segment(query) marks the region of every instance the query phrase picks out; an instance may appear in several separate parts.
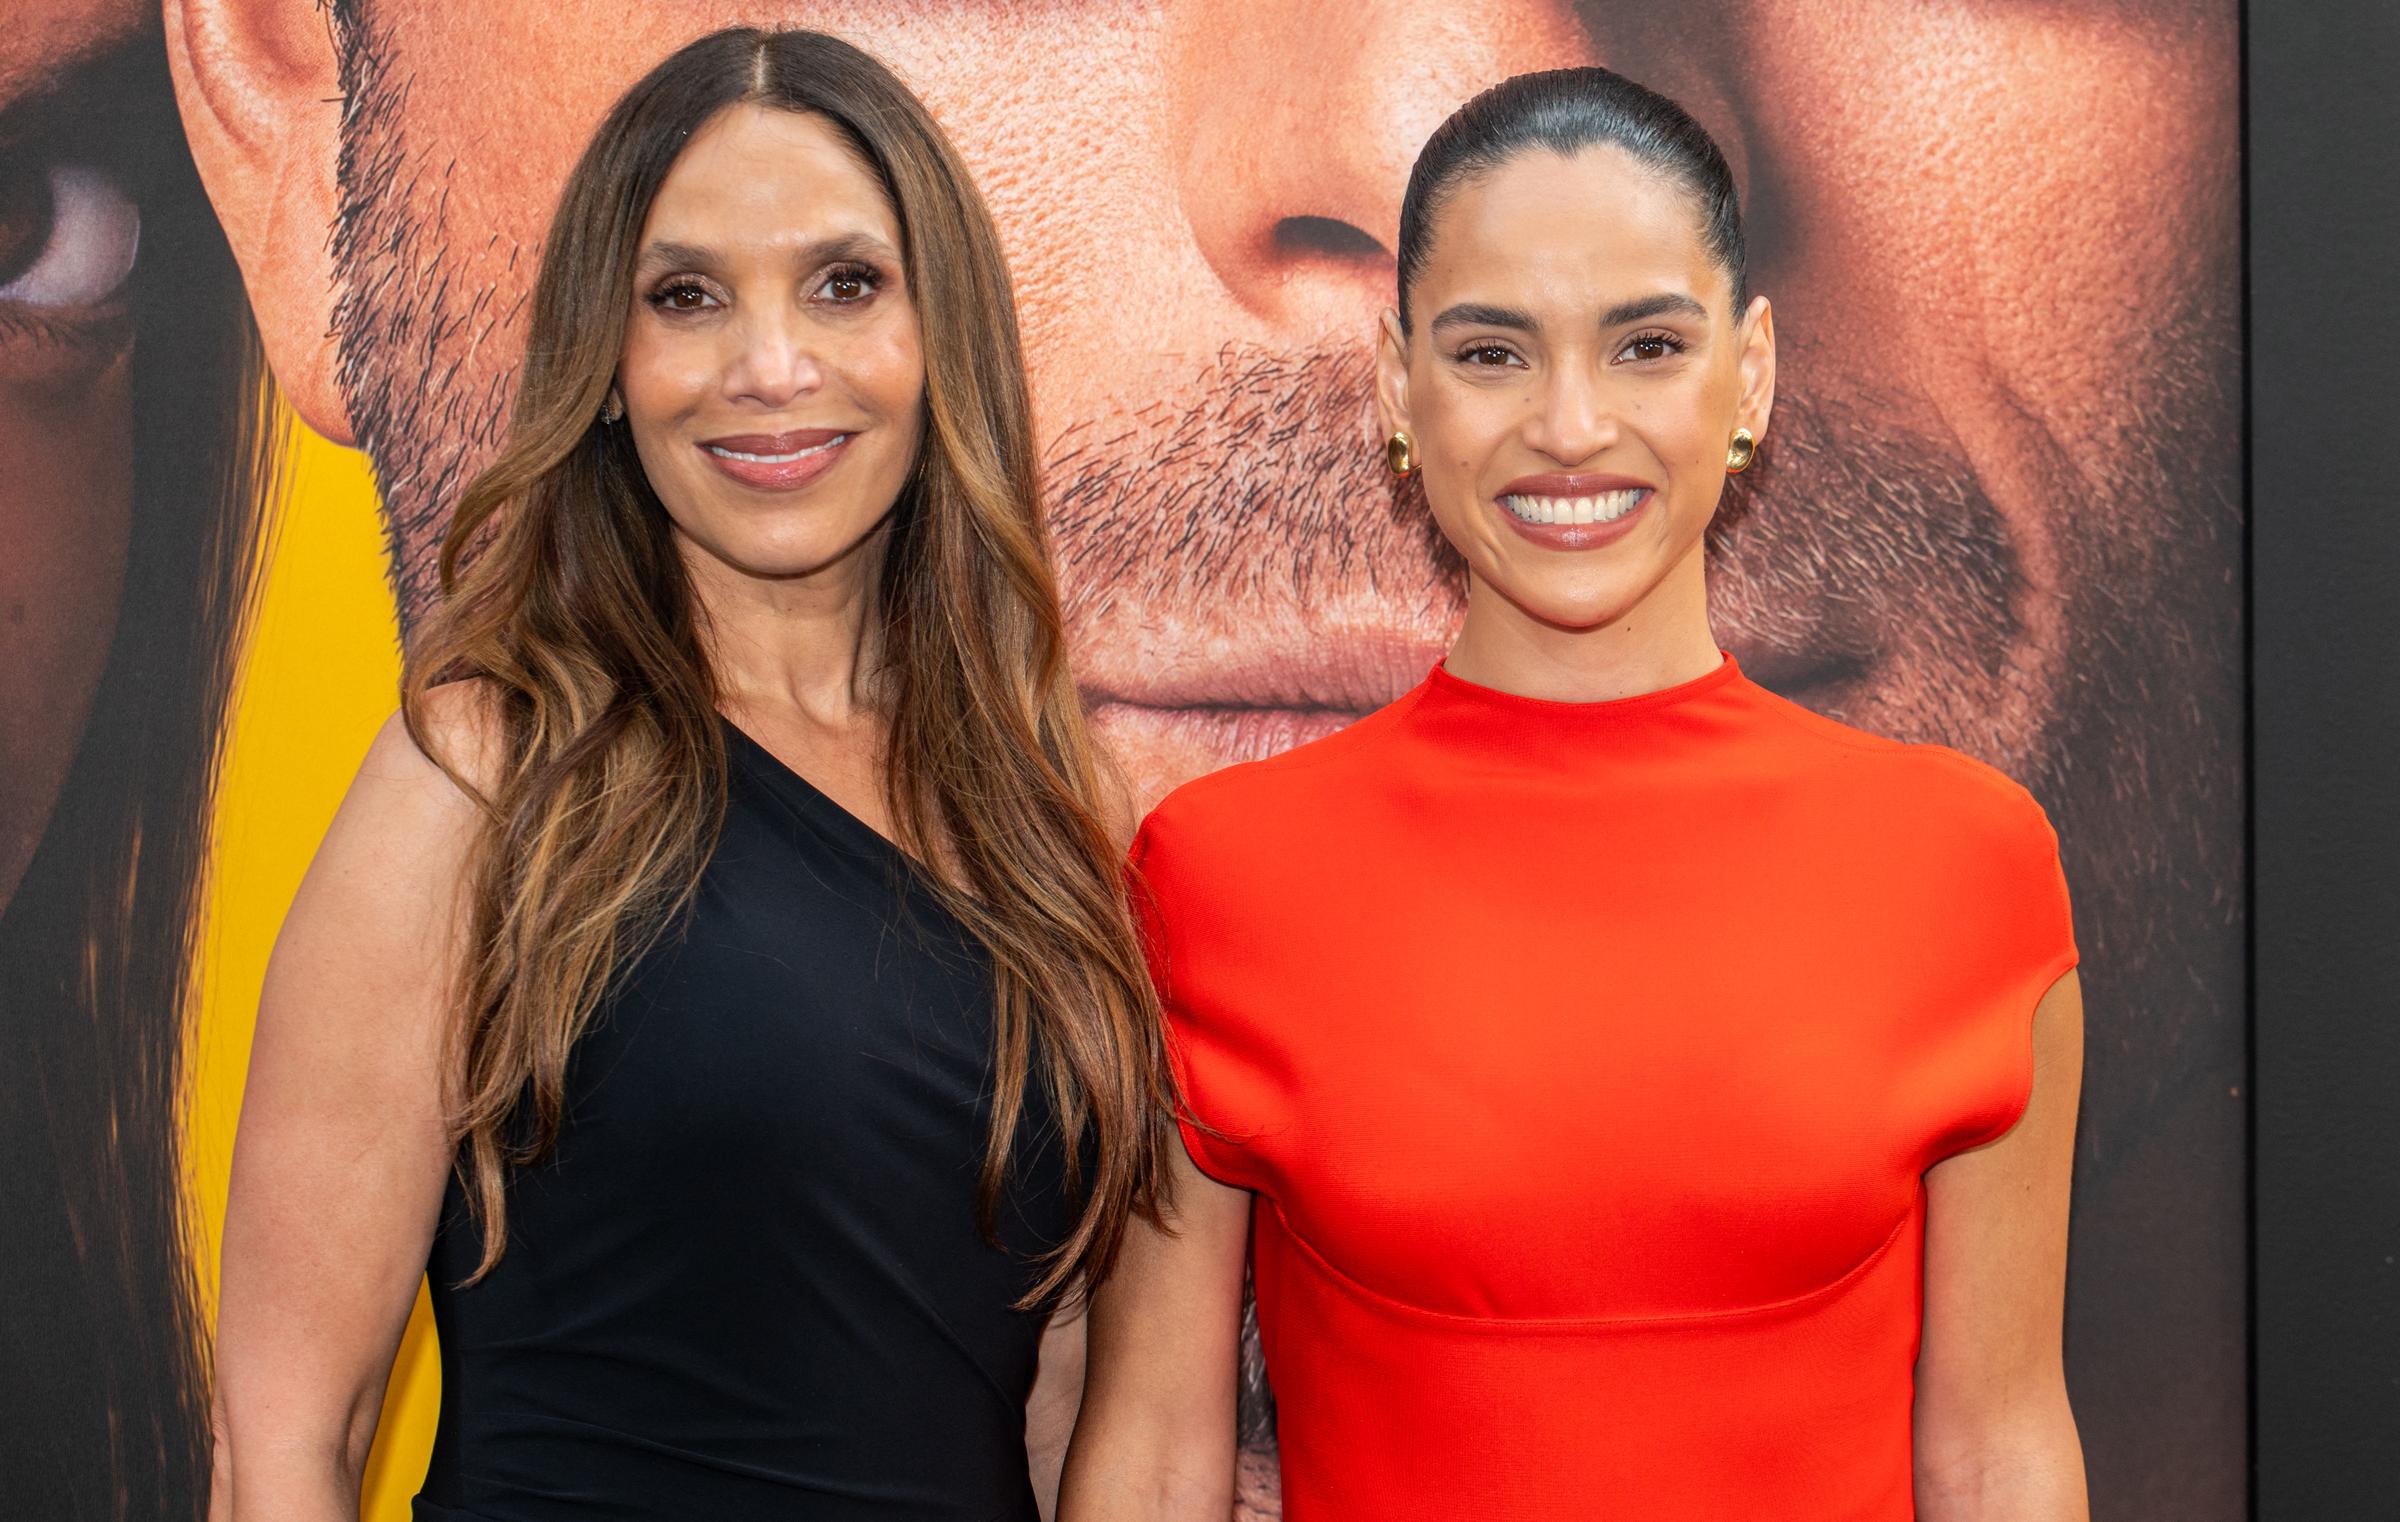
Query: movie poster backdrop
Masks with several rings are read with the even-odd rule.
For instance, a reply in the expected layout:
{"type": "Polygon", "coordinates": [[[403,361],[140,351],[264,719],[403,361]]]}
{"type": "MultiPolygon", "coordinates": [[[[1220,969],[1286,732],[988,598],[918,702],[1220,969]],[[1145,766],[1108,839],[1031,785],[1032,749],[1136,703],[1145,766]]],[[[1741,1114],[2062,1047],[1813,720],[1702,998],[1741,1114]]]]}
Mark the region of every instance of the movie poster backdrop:
{"type": "MultiPolygon", "coordinates": [[[[1146,803],[1185,778],[1330,731],[1418,682],[1460,617],[1460,574],[1381,470],[1367,381],[1407,167],[1432,126],[1481,87],[1527,69],[1602,62],[1682,100],[1721,140],[1744,188],[1756,288],[1774,300],[1783,367],[1769,443],[1711,530],[1713,616],[1722,641],[1768,686],[1854,725],[1966,749],[2028,783],[2058,823],[2076,899],[2090,1026],[2069,1295],[2068,1361],[2098,1515],[2154,1522],[2241,1516],[2244,1501],[2243,856],[2238,12],[2233,0],[1290,0],[831,0],[814,4],[468,5],[455,0],[168,0],[19,0],[0,36],[0,1044],[0,1509],[22,1517],[197,1517],[206,1493],[206,1336],[225,1145],[256,988],[211,961],[264,940],[377,712],[390,708],[394,645],[429,604],[444,518],[504,423],[533,269],[555,191],[588,132],[622,88],[685,39],[733,21],[816,26],[875,51],[927,99],[961,147],[999,221],[1022,305],[1054,531],[1083,690],[1146,803]],[[228,740],[228,701],[270,667],[339,686],[305,741],[228,740]],[[271,873],[228,853],[231,796],[304,826],[271,873]],[[299,547],[328,524],[362,547],[340,574],[299,547]],[[336,626],[377,647],[338,665],[336,626]],[[243,636],[262,578],[277,614],[243,636]]],[[[1243,1400],[1243,1507],[1275,1514],[1273,1407],[1253,1352],[1243,1400]]],[[[385,1410],[384,1452],[421,1452],[435,1391],[419,1377],[385,1410]]],[[[402,1517],[412,1474],[373,1487],[369,1516],[402,1517]]]]}

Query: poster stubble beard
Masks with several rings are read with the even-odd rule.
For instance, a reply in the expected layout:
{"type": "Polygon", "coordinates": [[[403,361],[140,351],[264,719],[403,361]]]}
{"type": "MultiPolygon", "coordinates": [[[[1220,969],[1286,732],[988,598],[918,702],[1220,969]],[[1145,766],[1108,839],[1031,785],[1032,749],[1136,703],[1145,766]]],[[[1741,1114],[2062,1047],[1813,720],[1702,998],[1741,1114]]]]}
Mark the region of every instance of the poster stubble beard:
{"type": "MultiPolygon", "coordinates": [[[[2077,1202],[2145,1143],[2165,1109],[2239,1071],[2240,738],[2238,444],[2231,323],[2203,298],[2168,329],[2123,436],[2141,441],[2106,482],[2059,482],[2090,510],[2144,529],[2078,534],[2053,586],[2028,588],[2009,525],[1953,450],[1886,432],[1870,399],[1809,394],[1807,350],[1787,345],[1789,381],[1760,467],[1732,487],[1710,536],[1712,613],[1720,637],[1762,682],[1832,716],[1901,738],[1941,741],[1997,763],[2035,788],[2058,824],[2077,897],[2091,1030],[2077,1202]],[[2047,600],[2063,640],[2034,666],[2023,660],[2028,600],[2047,600]]],[[[1384,474],[1367,429],[1368,359],[1358,352],[1226,349],[1172,394],[1114,424],[1084,423],[1053,438],[1044,465],[1070,622],[1102,708],[1136,695],[1137,677],[1112,630],[1170,623],[1183,646],[1139,651],[1172,677],[1148,722],[1191,751],[1224,759],[1277,747],[1378,705],[1413,684],[1456,624],[1461,575],[1413,491],[1384,474]],[[1246,642],[1298,629],[1348,640],[1293,680],[1241,655],[1246,642]],[[1221,671],[1254,685],[1204,702],[1221,671]]],[[[409,151],[397,121],[407,93],[363,39],[345,54],[344,206],[337,232],[339,376],[361,444],[376,462],[404,627],[433,601],[440,529],[462,487],[505,430],[513,367],[472,368],[476,345],[516,343],[521,302],[460,278],[440,212],[441,164],[409,151]]],[[[2148,1204],[2187,1243],[2239,1222],[2176,1219],[2173,1199],[2148,1204]]],[[[1259,1438],[1260,1389],[1244,1417],[1259,1438]]]]}
{"type": "MultiPolygon", "coordinates": [[[[1795,386],[1782,397],[1761,464],[1731,484],[1710,535],[1712,616],[1719,636],[1760,682],[1830,716],[1903,739],[1952,744],[2024,779],[2050,805],[2067,846],[2092,962],[2139,966],[2181,939],[2159,923],[2155,895],[2171,883],[2221,879],[2235,841],[2211,826],[2232,776],[2234,720],[2194,696],[2228,680],[2238,628],[2204,598],[2224,586],[2228,506],[2203,473],[2184,498],[2158,490],[2173,474],[2137,461],[2106,511],[2177,521],[2185,567],[2125,566],[2028,592],[2007,523],[1970,474],[1928,466],[1955,453],[1835,419],[1834,411],[1795,386]],[[2019,612],[2028,596],[2053,598],[2068,640],[2029,682],[2019,612]],[[2156,578],[2137,592],[2102,577],[2132,573],[2156,578]],[[2146,830],[2127,835],[2125,808],[2138,802],[2146,830]]],[[[1220,764],[1329,730],[1413,686],[1456,627],[1463,577],[1414,488],[1388,476],[1368,432],[1369,357],[1357,352],[1225,349],[1182,389],[1115,424],[1079,423],[1053,438],[1044,463],[1056,553],[1079,665],[1102,722],[1145,680],[1126,667],[1173,668],[1172,702],[1148,706],[1147,720],[1183,728],[1182,751],[1220,764]],[[1314,651],[1304,678],[1250,650],[1314,651]],[[1147,650],[1113,632],[1164,625],[1177,637],[1147,650]],[[1337,640],[1291,638],[1337,607],[1337,640]]],[[[513,368],[472,380],[471,346],[515,337],[515,305],[453,279],[443,227],[410,215],[436,176],[384,130],[346,139],[339,298],[340,374],[360,441],[376,464],[404,629],[434,601],[440,530],[461,488],[500,442],[513,368]]],[[[2185,427],[2181,460],[2207,459],[2213,431],[2185,427]]],[[[1840,415],[1872,420],[1881,409],[1852,403],[1840,415]]],[[[2143,1063],[2151,1087],[2173,1064],[2143,1063]]],[[[2155,1029],[2135,1044],[2163,1058],[2155,1029]]]]}

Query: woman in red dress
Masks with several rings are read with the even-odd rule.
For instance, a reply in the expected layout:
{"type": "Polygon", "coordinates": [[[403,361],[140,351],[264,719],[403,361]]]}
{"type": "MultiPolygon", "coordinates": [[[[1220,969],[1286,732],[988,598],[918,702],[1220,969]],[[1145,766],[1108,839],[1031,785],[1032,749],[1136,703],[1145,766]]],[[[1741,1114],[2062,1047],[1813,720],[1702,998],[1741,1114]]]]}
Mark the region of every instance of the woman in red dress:
{"type": "Polygon", "coordinates": [[[1397,308],[1383,322],[1377,399],[1395,471],[1419,471],[1433,518],[1465,566],[1469,612],[1448,656],[1413,693],[1335,737],[1188,784],[1155,810],[1135,849],[1188,1114],[1169,1229],[1139,1228],[1094,1304],[1089,1381],[1062,1502],[1068,1522],[1224,1518],[1232,1493],[1235,1349],[1246,1260],[1275,1393],[1288,1519],[2068,1520],[2085,1516],[2081,1457],[2059,1355],[2069,1173],[2082,1050],[2076,957],[2055,839],[2039,805],[2013,781],[1951,750],[1891,742],[1808,713],[1753,683],[1711,637],[1702,546],[1729,474],[1751,466],[1768,428],[1776,361],[1770,305],[1747,291],[1733,177],[1708,136],[1676,105],[1601,70],[1518,77],[1461,108],[1424,149],[1401,214],[1397,308]]]}

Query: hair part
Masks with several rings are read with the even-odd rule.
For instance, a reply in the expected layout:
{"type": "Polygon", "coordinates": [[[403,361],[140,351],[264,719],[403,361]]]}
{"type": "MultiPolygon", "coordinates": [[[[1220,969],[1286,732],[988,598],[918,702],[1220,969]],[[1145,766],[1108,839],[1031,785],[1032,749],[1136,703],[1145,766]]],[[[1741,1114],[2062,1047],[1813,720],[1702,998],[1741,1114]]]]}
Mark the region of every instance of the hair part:
{"type": "Polygon", "coordinates": [[[1748,306],[1746,252],[1737,191],[1728,162],[1706,130],[1676,102],[1603,67],[1578,67],[1519,74],[1475,96],[1444,121],[1421,149],[1405,190],[1398,233],[1397,310],[1403,334],[1411,330],[1410,290],[1425,264],[1439,214],[1454,194],[1519,156],[1539,149],[1567,158],[1595,147],[1613,147],[1688,193],[1697,202],[1703,246],[1728,278],[1733,316],[1738,320],[1748,306]]]}
{"type": "Polygon", "coordinates": [[[621,353],[642,229],[659,188],[695,132],[726,109],[750,104],[818,116],[851,145],[892,202],[923,340],[925,425],[917,464],[892,513],[875,614],[888,733],[884,788],[902,846],[948,869],[927,883],[988,951],[995,985],[994,1104],[979,1193],[989,1235],[1032,1081],[1049,1086],[1078,1217],[1027,1297],[1028,1305],[1097,1282],[1113,1259],[1130,1214],[1156,1219],[1172,1110],[1160,1020],[1127,904],[1121,853],[1098,818],[1098,770],[1070,673],[1041,504],[1030,404],[1012,294],[995,227],[962,162],[929,113],[880,63],[817,32],[731,28],[690,42],[633,86],[609,113],[568,179],[543,252],[513,416],[498,457],[463,493],[441,551],[443,598],[413,649],[403,705],[413,736],[488,813],[475,859],[449,1074],[458,1168],[484,1233],[479,1278],[504,1256],[510,1171],[548,1156],[562,1125],[567,1057],[620,969],[673,926],[690,903],[722,822],[729,768],[701,620],[665,515],[625,430],[596,424],[621,353]],[[427,692],[457,677],[480,678],[488,704],[492,765],[472,769],[427,742],[427,692]]]}

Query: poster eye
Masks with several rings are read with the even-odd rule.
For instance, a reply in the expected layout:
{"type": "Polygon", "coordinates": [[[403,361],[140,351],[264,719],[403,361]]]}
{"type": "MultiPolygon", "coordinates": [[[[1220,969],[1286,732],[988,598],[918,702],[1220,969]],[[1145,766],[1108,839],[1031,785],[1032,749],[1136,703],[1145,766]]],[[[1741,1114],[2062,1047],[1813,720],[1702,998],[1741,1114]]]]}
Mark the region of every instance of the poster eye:
{"type": "Polygon", "coordinates": [[[60,164],[0,183],[0,301],[39,308],[79,309],[104,303],[121,289],[134,268],[140,232],[139,209],[116,178],[89,164],[60,164]]]}

